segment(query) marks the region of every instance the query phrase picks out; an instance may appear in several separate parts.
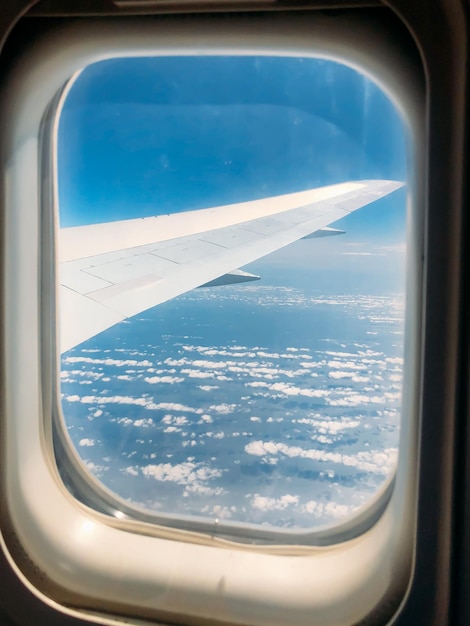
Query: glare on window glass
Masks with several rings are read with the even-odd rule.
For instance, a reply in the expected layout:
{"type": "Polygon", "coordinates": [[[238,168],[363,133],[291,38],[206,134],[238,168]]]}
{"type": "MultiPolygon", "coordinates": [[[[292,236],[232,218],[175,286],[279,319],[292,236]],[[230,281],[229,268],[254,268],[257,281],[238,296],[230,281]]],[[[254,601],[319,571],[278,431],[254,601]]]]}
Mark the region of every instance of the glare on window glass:
{"type": "Polygon", "coordinates": [[[370,79],[343,65],[322,59],[257,57],[118,58],[90,65],[80,74],[69,91],[60,116],[58,146],[60,324],[62,328],[61,405],[69,435],[86,468],[116,495],[151,512],[309,530],[339,522],[372,499],[393,471],[397,460],[403,361],[405,226],[405,134],[398,114],[386,96],[370,79]]]}

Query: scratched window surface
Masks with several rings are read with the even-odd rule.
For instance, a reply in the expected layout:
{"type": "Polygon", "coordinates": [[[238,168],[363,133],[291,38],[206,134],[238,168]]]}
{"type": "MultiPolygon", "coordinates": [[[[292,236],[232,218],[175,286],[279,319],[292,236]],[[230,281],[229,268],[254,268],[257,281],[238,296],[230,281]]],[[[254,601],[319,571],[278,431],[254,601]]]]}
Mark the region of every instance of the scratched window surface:
{"type": "Polygon", "coordinates": [[[60,323],[86,339],[63,342],[60,379],[62,413],[70,438],[88,471],[121,498],[151,511],[288,528],[312,529],[343,520],[374,496],[396,467],[401,409],[404,316],[406,191],[403,185],[354,211],[346,199],[336,211],[331,196],[284,196],[342,183],[356,183],[344,188],[346,195],[366,181],[389,180],[406,184],[405,133],[398,113],[383,92],[365,76],[345,66],[324,59],[259,57],[163,57],[115,59],[88,66],[76,79],[65,98],[58,129],[59,280],[78,306],[59,307],[60,323]],[[83,253],[63,243],[86,226],[83,253]],[[97,320],[102,313],[108,328],[99,332],[97,320]],[[216,206],[215,213],[197,213],[216,206]]]}

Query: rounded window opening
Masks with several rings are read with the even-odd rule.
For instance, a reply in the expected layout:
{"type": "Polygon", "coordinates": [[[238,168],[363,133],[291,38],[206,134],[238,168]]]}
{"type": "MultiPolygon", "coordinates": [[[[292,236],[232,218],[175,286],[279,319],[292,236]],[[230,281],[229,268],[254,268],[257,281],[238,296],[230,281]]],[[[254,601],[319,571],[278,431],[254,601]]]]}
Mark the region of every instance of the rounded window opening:
{"type": "Polygon", "coordinates": [[[72,80],[62,101],[57,134],[59,320],[61,341],[60,402],[63,425],[84,469],[131,511],[175,523],[196,520],[249,529],[254,527],[299,532],[337,526],[372,502],[392,477],[397,464],[402,388],[406,264],[406,135],[399,114],[385,94],[362,73],[327,59],[286,57],[206,56],[122,58],[91,64],[72,80]]]}

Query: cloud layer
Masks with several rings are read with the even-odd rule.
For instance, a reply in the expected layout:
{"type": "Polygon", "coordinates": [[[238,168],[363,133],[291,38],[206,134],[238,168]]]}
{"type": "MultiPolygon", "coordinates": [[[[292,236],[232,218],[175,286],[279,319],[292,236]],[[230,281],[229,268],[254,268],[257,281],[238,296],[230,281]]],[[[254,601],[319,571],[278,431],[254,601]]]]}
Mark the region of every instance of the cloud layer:
{"type": "Polygon", "coordinates": [[[63,413],[71,437],[88,469],[119,495],[151,510],[211,517],[293,528],[310,528],[343,518],[370,499],[397,464],[403,365],[403,300],[398,297],[349,295],[316,295],[300,289],[248,285],[242,289],[223,288],[196,290],[119,327],[119,342],[108,343],[104,334],[65,355],[62,361],[61,384],[63,413]],[[256,310],[261,319],[252,322],[251,310],[256,310]]]}

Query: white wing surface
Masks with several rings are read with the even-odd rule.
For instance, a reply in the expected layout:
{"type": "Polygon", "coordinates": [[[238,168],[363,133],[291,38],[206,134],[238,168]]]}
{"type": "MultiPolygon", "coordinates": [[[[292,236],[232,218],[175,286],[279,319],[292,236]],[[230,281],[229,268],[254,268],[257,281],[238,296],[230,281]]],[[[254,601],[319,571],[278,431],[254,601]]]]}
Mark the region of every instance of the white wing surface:
{"type": "Polygon", "coordinates": [[[59,259],[61,351],[65,352],[78,344],[123,320],[199,286],[213,281],[300,238],[311,235],[348,214],[398,189],[403,183],[384,180],[350,182],[242,203],[181,213],[69,228],[60,230],[59,259]]]}

